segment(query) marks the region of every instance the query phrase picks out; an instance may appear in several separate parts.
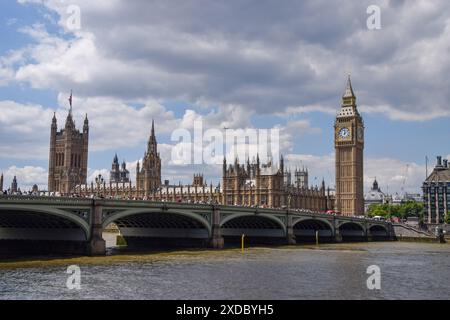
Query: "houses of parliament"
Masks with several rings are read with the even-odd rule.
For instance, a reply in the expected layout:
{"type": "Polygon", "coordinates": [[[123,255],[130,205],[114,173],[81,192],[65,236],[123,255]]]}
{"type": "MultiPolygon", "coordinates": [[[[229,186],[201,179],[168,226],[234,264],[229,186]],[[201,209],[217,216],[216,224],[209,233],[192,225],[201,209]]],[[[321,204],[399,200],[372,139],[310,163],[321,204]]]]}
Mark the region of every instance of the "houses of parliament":
{"type": "Polygon", "coordinates": [[[259,157],[253,160],[248,159],[242,164],[237,158],[232,164],[223,159],[222,178],[218,185],[206,184],[202,174],[195,174],[192,183],[188,185],[170,185],[168,179],[163,183],[161,173],[161,161],[153,120],[146,150],[142,163],[138,162],[136,169],[136,182],[132,182],[124,161],[120,166],[117,155],[114,156],[108,183],[103,178],[87,183],[89,132],[89,122],[86,114],[82,131],[76,129],[71,108],[67,117],[64,128],[58,131],[56,115],[51,123],[48,190],[63,195],[75,194],[81,196],[98,196],[122,199],[142,199],[160,201],[216,203],[226,205],[259,206],[277,208],[305,209],[322,212],[335,209],[345,215],[358,215],[363,213],[363,151],[364,125],[356,106],[356,99],[349,77],[342,101],[342,105],[335,122],[336,180],[336,194],[332,195],[323,180],[320,186],[309,186],[308,169],[297,169],[293,171],[285,167],[282,155],[277,165],[271,161],[264,164],[260,163],[259,157]]]}

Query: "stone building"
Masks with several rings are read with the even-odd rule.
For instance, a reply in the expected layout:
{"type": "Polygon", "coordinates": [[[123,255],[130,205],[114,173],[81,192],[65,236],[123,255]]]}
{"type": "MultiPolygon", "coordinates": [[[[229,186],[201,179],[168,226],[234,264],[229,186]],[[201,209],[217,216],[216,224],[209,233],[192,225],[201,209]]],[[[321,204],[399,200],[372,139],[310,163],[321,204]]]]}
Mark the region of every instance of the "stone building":
{"type": "Polygon", "coordinates": [[[10,193],[14,194],[18,192],[19,192],[18,184],[16,176],[14,176],[13,181],[12,181],[10,189],[10,193]]]}
{"type": "Polygon", "coordinates": [[[130,173],[127,169],[125,160],[120,166],[119,162],[117,154],[116,154],[114,158],[112,163],[112,167],[110,173],[110,181],[113,183],[129,183],[130,181],[130,173]]]}
{"type": "Polygon", "coordinates": [[[161,179],[161,161],[155,133],[155,125],[153,120],[146,151],[142,163],[138,162],[136,169],[136,181],[134,185],[130,180],[125,165],[120,168],[117,154],[113,160],[109,183],[100,178],[89,184],[85,182],[77,185],[73,188],[73,192],[82,196],[89,196],[93,195],[123,199],[141,199],[159,201],[215,203],[222,204],[234,205],[308,209],[315,211],[325,211],[334,208],[334,202],[324,184],[320,187],[308,187],[308,170],[295,170],[295,179],[291,180],[291,171],[284,168],[284,160],[281,156],[279,167],[275,166],[271,161],[267,164],[260,164],[259,157],[252,163],[248,160],[246,165],[240,165],[237,159],[234,164],[228,167],[224,158],[222,184],[215,186],[206,183],[202,174],[195,174],[191,185],[169,185],[168,181],[162,186],[161,179]]]}
{"type": "Polygon", "coordinates": [[[136,183],[137,189],[139,194],[143,194],[144,196],[148,196],[152,193],[156,192],[161,185],[161,162],[160,155],[157,149],[157,142],[155,134],[154,121],[152,123],[151,134],[147,146],[147,150],[144,155],[142,165],[138,162],[136,170],[136,183]]]}
{"type": "Polygon", "coordinates": [[[437,163],[433,171],[424,182],[422,187],[424,204],[425,208],[426,220],[429,224],[438,224],[444,222],[445,216],[450,209],[450,167],[447,159],[442,160],[442,156],[437,156],[437,163]]]}
{"type": "Polygon", "coordinates": [[[225,158],[223,163],[222,184],[222,203],[228,205],[259,206],[280,208],[284,207],[294,208],[309,209],[315,211],[325,211],[332,208],[329,197],[327,197],[324,182],[320,188],[309,188],[307,171],[303,171],[300,176],[300,171],[296,170],[296,179],[294,183],[291,183],[291,172],[284,169],[284,160],[282,155],[277,168],[271,160],[266,164],[261,164],[258,156],[251,164],[249,158],[245,164],[240,164],[237,158],[233,165],[228,165],[225,158]],[[301,177],[300,181],[297,177],[301,177]]]}
{"type": "Polygon", "coordinates": [[[72,113],[72,108],[71,106],[66,120],[64,129],[58,131],[56,115],[52,119],[50,139],[49,169],[48,184],[48,192],[57,192],[61,194],[70,194],[74,189],[76,185],[81,185],[86,183],[87,176],[88,160],[89,128],[89,122],[86,114],[82,133],[76,128],[72,113]]]}
{"type": "Polygon", "coordinates": [[[341,108],[337,115],[334,128],[335,136],[335,150],[336,158],[335,162],[336,168],[336,210],[347,216],[360,215],[364,214],[363,160],[364,138],[364,122],[357,108],[356,101],[356,97],[353,91],[350,77],[349,75],[345,92],[342,98],[342,103],[341,108]]]}
{"type": "Polygon", "coordinates": [[[365,212],[367,212],[371,204],[385,204],[387,201],[387,197],[381,190],[376,179],[375,179],[372,186],[371,190],[367,193],[366,193],[364,198],[365,204],[365,212]]]}

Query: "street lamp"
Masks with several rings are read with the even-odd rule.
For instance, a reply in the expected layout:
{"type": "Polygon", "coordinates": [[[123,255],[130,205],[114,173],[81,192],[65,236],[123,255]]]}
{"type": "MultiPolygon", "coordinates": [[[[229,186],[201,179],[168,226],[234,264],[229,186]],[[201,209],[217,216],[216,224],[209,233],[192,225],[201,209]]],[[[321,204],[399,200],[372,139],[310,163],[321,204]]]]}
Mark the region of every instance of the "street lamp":
{"type": "Polygon", "coordinates": [[[95,181],[97,185],[97,196],[99,196],[100,190],[100,186],[103,185],[104,181],[104,179],[100,173],[95,179],[95,181]]]}
{"type": "Polygon", "coordinates": [[[288,197],[288,207],[287,205],[288,209],[289,211],[291,207],[291,201],[292,197],[291,192],[289,192],[288,197]]]}

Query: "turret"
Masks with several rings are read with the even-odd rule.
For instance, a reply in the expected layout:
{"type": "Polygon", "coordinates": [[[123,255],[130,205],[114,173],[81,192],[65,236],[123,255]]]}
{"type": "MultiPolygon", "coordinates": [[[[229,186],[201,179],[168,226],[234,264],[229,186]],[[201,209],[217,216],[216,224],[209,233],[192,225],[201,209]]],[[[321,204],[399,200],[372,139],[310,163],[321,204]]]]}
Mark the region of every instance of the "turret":
{"type": "Polygon", "coordinates": [[[65,128],[66,131],[70,132],[75,130],[75,123],[73,119],[72,110],[72,106],[69,111],[68,115],[66,119],[65,128]]]}
{"type": "Polygon", "coordinates": [[[223,176],[227,175],[226,174],[227,166],[226,156],[224,156],[223,163],[223,176]]]}
{"type": "Polygon", "coordinates": [[[13,193],[17,193],[18,191],[18,185],[16,176],[14,176],[11,186],[11,192],[13,193]]]}
{"type": "Polygon", "coordinates": [[[55,111],[52,119],[51,129],[52,133],[54,131],[56,134],[57,128],[57,122],[56,113],[55,111]]]}
{"type": "Polygon", "coordinates": [[[148,145],[148,153],[152,153],[156,154],[157,152],[157,144],[155,132],[154,120],[152,120],[151,134],[149,138],[148,145]]]}
{"type": "Polygon", "coordinates": [[[89,131],[89,123],[88,116],[86,113],[85,117],[83,129],[83,133],[88,133],[89,131]]]}
{"type": "Polygon", "coordinates": [[[283,172],[284,172],[284,158],[282,154],[280,157],[280,171],[283,172]]]}

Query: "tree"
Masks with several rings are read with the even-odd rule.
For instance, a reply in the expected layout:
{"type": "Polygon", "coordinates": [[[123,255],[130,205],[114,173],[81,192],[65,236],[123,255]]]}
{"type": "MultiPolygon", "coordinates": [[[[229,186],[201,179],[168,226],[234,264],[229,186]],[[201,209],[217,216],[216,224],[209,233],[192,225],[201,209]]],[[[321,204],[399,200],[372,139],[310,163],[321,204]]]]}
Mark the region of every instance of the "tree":
{"type": "Polygon", "coordinates": [[[392,217],[399,217],[403,219],[410,217],[419,217],[423,216],[424,208],[423,204],[413,201],[409,201],[400,205],[384,204],[371,204],[368,210],[368,215],[371,217],[376,216],[380,216],[384,217],[388,219],[392,217]]]}
{"type": "Polygon", "coordinates": [[[450,212],[449,210],[445,216],[445,222],[446,224],[450,224],[450,212]]]}

